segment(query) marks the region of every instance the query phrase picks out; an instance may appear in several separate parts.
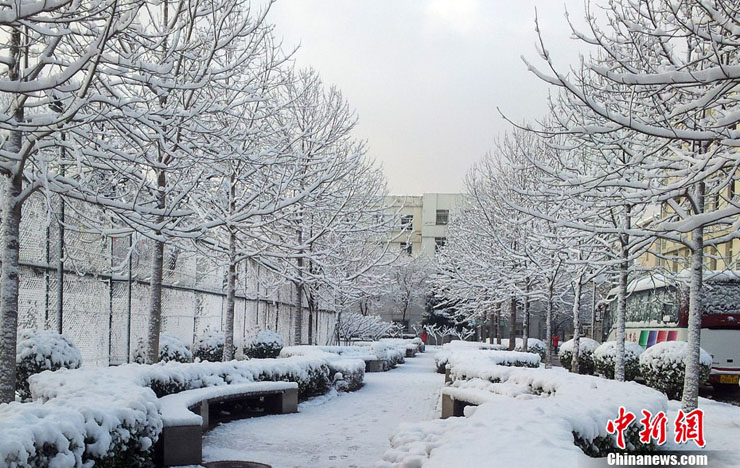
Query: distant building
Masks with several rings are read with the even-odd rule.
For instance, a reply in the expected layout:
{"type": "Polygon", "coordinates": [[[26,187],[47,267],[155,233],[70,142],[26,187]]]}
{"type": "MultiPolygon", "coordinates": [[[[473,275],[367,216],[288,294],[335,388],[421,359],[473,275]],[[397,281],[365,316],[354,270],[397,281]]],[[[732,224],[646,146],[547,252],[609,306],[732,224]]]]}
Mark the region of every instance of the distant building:
{"type": "Polygon", "coordinates": [[[446,243],[447,237],[447,228],[450,220],[461,208],[463,201],[464,194],[434,193],[426,193],[420,196],[389,196],[390,202],[395,211],[401,214],[398,233],[398,248],[413,256],[423,255],[428,258],[434,258],[437,249],[446,243]],[[403,234],[409,232],[408,236],[403,234]]]}
{"type": "MultiPolygon", "coordinates": [[[[433,261],[438,248],[447,242],[447,230],[450,220],[458,213],[462,206],[464,194],[426,193],[420,196],[390,196],[389,200],[393,214],[399,217],[398,231],[393,234],[398,248],[406,254],[416,258],[422,257],[433,261]]],[[[426,303],[426,298],[421,296],[413,296],[404,319],[403,313],[392,299],[388,298],[381,299],[379,313],[384,320],[404,323],[408,330],[422,321],[426,303]]]]}

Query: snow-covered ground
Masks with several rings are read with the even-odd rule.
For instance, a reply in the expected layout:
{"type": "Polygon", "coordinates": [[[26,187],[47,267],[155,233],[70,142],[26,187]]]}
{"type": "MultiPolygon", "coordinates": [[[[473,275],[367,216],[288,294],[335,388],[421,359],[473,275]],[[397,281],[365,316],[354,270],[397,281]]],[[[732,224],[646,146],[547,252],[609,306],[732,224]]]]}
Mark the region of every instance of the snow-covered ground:
{"type": "Polygon", "coordinates": [[[204,438],[204,461],[229,460],[247,460],[270,464],[275,468],[286,468],[311,466],[323,468],[342,467],[371,467],[389,447],[389,437],[400,423],[422,421],[439,417],[438,407],[439,391],[445,380],[442,375],[435,373],[433,349],[409,359],[397,368],[387,372],[366,374],[364,388],[352,393],[331,394],[300,404],[298,414],[266,416],[227,423],[212,430],[204,438]]]}

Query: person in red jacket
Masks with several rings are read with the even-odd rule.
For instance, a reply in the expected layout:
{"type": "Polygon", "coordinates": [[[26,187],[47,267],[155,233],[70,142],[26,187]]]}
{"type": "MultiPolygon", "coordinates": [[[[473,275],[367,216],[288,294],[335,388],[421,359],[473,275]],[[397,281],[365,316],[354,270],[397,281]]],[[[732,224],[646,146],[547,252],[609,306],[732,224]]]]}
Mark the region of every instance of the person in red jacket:
{"type": "Polygon", "coordinates": [[[426,344],[428,339],[428,334],[426,330],[427,329],[424,329],[421,335],[421,339],[424,344],[426,344]]]}
{"type": "Polygon", "coordinates": [[[552,346],[553,350],[557,350],[558,348],[559,340],[559,336],[557,335],[553,335],[552,338],[552,346]]]}

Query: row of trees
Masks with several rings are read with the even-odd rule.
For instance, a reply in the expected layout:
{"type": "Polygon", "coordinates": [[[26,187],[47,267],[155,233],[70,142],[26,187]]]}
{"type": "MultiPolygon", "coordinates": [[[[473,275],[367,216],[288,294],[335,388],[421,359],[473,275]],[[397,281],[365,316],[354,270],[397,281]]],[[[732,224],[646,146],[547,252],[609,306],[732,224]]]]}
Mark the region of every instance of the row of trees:
{"type": "Polygon", "coordinates": [[[736,2],[720,0],[636,0],[631,2],[586,3],[587,32],[573,28],[573,36],[591,51],[576,68],[560,68],[540,35],[538,46],[542,66],[526,62],[530,70],[557,91],[549,100],[550,113],[535,124],[518,125],[470,173],[466,181],[470,196],[468,206],[451,227],[448,245],[442,256],[443,275],[436,280],[445,297],[454,297],[470,314],[486,312],[502,302],[508,304],[514,321],[517,301],[523,304],[525,339],[530,301],[545,304],[547,329],[546,338],[550,343],[554,300],[566,291],[573,309],[574,353],[578,353],[581,302],[585,285],[597,278],[607,278],[618,290],[616,319],[617,353],[615,378],[624,380],[625,311],[628,281],[640,273],[639,257],[648,253],[665,262],[678,260],[665,254],[667,244],[688,250],[689,316],[689,349],[682,405],[686,411],[698,405],[701,294],[705,264],[731,264],[731,259],[718,258],[717,247],[738,237],[740,202],[737,196],[739,123],[737,88],[740,81],[739,35],[740,9],[736,2]]]}
{"type": "Polygon", "coordinates": [[[232,358],[236,279],[243,262],[248,258],[295,285],[295,337],[299,343],[314,339],[302,336],[304,307],[308,309],[309,325],[321,302],[343,305],[366,294],[366,283],[381,280],[376,270],[396,259],[387,249],[388,234],[396,222],[385,206],[385,179],[376,164],[367,158],[365,144],[351,136],[357,119],[339,89],[324,85],[315,70],[294,70],[289,53],[276,40],[267,18],[272,1],[260,8],[245,0],[102,0],[94,2],[53,1],[31,2],[13,0],[0,3],[1,58],[0,89],[0,174],[2,178],[2,278],[0,282],[0,403],[14,400],[19,283],[20,226],[24,204],[33,194],[42,194],[60,230],[70,223],[105,236],[143,235],[152,243],[146,361],[157,361],[162,311],[162,282],[167,249],[200,250],[227,268],[224,359],[232,358]]]}

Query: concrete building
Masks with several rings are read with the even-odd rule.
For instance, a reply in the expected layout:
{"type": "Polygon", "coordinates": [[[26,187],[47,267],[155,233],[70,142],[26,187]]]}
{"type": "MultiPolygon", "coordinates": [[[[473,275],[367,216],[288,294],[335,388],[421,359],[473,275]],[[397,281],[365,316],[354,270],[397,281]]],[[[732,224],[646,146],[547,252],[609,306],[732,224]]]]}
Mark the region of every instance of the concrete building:
{"type": "MultiPolygon", "coordinates": [[[[464,194],[426,193],[420,196],[389,196],[392,214],[399,217],[399,228],[394,234],[398,248],[414,258],[421,261],[425,259],[433,261],[438,248],[446,243],[448,223],[459,211],[463,204],[464,194]]],[[[384,320],[404,323],[409,330],[422,321],[426,304],[426,298],[421,295],[414,295],[405,313],[392,298],[381,298],[379,313],[384,320]]]]}
{"type": "Polygon", "coordinates": [[[446,244],[447,230],[450,219],[456,215],[463,203],[463,194],[427,193],[420,196],[391,196],[390,201],[395,213],[400,213],[400,225],[397,234],[399,249],[405,250],[409,254],[415,257],[420,255],[433,260],[438,247],[446,244]]]}

